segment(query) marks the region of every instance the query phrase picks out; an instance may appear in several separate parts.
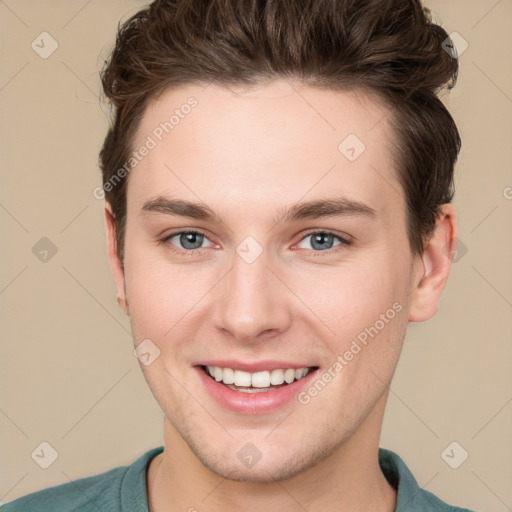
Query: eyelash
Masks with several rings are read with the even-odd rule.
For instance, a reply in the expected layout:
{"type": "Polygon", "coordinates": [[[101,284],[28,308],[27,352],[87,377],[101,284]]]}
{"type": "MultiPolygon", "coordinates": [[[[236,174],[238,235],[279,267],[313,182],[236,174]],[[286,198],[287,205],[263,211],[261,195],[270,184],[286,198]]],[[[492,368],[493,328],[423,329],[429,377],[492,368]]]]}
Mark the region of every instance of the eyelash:
{"type": "MultiPolygon", "coordinates": [[[[352,240],[344,237],[332,231],[326,230],[311,230],[304,235],[297,243],[301,242],[308,237],[312,235],[321,234],[332,236],[338,240],[340,244],[329,249],[318,251],[310,249],[303,249],[316,256],[320,256],[325,253],[330,254],[344,247],[347,247],[353,244],[352,240]]],[[[163,244],[167,245],[170,251],[179,254],[189,254],[194,255],[202,252],[207,247],[186,250],[178,248],[174,245],[168,242],[177,235],[184,234],[191,234],[202,235],[208,239],[207,234],[199,230],[193,229],[195,230],[184,230],[176,231],[167,235],[159,240],[163,244]]]]}

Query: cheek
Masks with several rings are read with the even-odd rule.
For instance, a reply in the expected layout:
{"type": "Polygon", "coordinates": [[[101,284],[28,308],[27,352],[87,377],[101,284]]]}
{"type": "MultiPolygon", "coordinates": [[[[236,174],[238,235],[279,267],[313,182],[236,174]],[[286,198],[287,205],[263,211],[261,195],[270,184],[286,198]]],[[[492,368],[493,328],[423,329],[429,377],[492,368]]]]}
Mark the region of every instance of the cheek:
{"type": "MultiPolygon", "coordinates": [[[[326,334],[323,339],[329,357],[325,361],[325,376],[329,381],[327,393],[316,403],[333,403],[333,414],[357,414],[369,409],[386,389],[385,383],[390,383],[401,349],[407,325],[406,288],[406,277],[401,266],[394,264],[393,259],[381,254],[365,261],[352,262],[324,273],[306,274],[296,281],[301,284],[297,294],[307,298],[307,304],[315,314],[317,328],[326,334]]],[[[323,383],[317,383],[317,389],[323,389],[323,383]]],[[[318,390],[312,389],[314,395],[318,390]]]]}
{"type": "Polygon", "coordinates": [[[313,381],[299,398],[300,403],[313,403],[313,410],[328,411],[333,424],[343,425],[348,430],[360,424],[386,391],[391,382],[402,347],[407,323],[406,310],[398,300],[392,303],[384,301],[382,308],[372,308],[370,314],[364,307],[358,311],[356,316],[345,315],[333,324],[337,334],[325,340],[330,356],[317,380],[313,381]]]}
{"type": "Polygon", "coordinates": [[[159,251],[146,251],[133,248],[126,260],[125,266],[126,278],[126,290],[130,313],[130,320],[135,341],[146,338],[163,341],[172,338],[175,344],[176,333],[188,326],[201,306],[201,300],[206,296],[213,285],[215,276],[212,268],[190,265],[179,265],[166,262],[159,251]]]}
{"type": "Polygon", "coordinates": [[[298,297],[302,298],[309,311],[309,317],[316,317],[316,321],[330,342],[331,348],[339,352],[355,337],[366,328],[375,325],[383,314],[386,320],[394,320],[398,309],[406,309],[404,304],[406,283],[403,273],[399,265],[395,265],[392,259],[380,253],[370,259],[357,261],[347,261],[337,267],[313,268],[292,276],[291,271],[287,278],[288,282],[295,283],[294,290],[298,297]],[[395,303],[400,304],[393,309],[395,303]]]}
{"type": "Polygon", "coordinates": [[[336,367],[339,371],[338,390],[340,395],[345,395],[344,402],[353,405],[355,411],[358,403],[370,405],[385,390],[393,375],[402,347],[407,325],[407,313],[404,276],[399,275],[398,269],[384,266],[374,266],[374,272],[366,272],[363,280],[360,275],[352,281],[347,278],[346,293],[342,294],[336,316],[336,310],[331,310],[336,341],[331,345],[338,363],[336,367]]]}

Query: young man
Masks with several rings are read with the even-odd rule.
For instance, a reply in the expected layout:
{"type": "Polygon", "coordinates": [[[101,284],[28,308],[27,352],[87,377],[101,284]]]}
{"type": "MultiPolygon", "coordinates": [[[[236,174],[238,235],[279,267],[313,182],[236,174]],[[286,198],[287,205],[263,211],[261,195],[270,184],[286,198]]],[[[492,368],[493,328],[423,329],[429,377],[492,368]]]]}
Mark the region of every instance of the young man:
{"type": "Polygon", "coordinates": [[[164,446],[148,452],[131,465],[35,493],[3,506],[4,512],[19,511],[287,511],[459,511],[419,487],[400,456],[378,446],[388,392],[409,322],[423,322],[434,316],[450,270],[457,232],[453,198],[453,169],[461,145],[456,126],[435,93],[456,80],[457,60],[442,48],[448,34],[432,22],[417,0],[316,0],[293,2],[282,0],[157,0],[130,19],[119,30],[116,46],[102,76],[104,91],[114,107],[114,117],[101,154],[109,255],[120,305],[130,318],[136,352],[148,384],[164,412],[164,446]]]}

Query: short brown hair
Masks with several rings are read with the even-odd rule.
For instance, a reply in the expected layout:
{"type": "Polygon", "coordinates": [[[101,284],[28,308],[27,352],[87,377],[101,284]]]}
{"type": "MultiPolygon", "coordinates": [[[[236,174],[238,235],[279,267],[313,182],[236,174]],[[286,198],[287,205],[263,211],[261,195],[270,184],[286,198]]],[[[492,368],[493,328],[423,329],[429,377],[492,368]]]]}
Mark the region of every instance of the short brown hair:
{"type": "MultiPolygon", "coordinates": [[[[214,81],[227,86],[253,85],[279,78],[295,78],[307,85],[333,90],[368,89],[382,98],[393,114],[391,121],[395,134],[392,149],[398,177],[406,195],[408,240],[413,254],[420,254],[435,225],[440,205],[451,202],[454,194],[453,172],[460,148],[460,138],[455,122],[437,95],[444,86],[450,89],[455,85],[459,62],[442,48],[448,34],[432,21],[429,11],[417,0],[156,0],[119,26],[115,46],[101,74],[104,93],[113,107],[113,119],[100,154],[100,164],[104,184],[109,183],[128,160],[133,148],[133,140],[148,101],[168,88],[214,81]]],[[[112,207],[115,221],[118,255],[123,262],[126,215],[127,176],[113,187],[105,188],[105,197],[112,207]]]]}

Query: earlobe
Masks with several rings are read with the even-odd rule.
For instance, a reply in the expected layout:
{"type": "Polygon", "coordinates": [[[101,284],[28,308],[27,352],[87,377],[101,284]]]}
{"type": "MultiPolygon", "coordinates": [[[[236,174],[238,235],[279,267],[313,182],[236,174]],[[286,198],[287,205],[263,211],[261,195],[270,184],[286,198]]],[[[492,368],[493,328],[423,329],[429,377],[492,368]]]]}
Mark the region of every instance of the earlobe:
{"type": "Polygon", "coordinates": [[[443,204],[435,228],[420,257],[423,268],[423,276],[413,290],[409,313],[409,322],[421,322],[431,319],[437,312],[440,298],[448,279],[452,261],[456,249],[457,233],[456,213],[454,207],[450,204],[443,204]]]}
{"type": "Polygon", "coordinates": [[[127,303],[125,283],[124,267],[119,257],[118,252],[114,216],[111,205],[106,202],[104,211],[106,228],[108,253],[109,260],[117,292],[117,301],[122,310],[129,315],[128,303],[127,303]]]}

